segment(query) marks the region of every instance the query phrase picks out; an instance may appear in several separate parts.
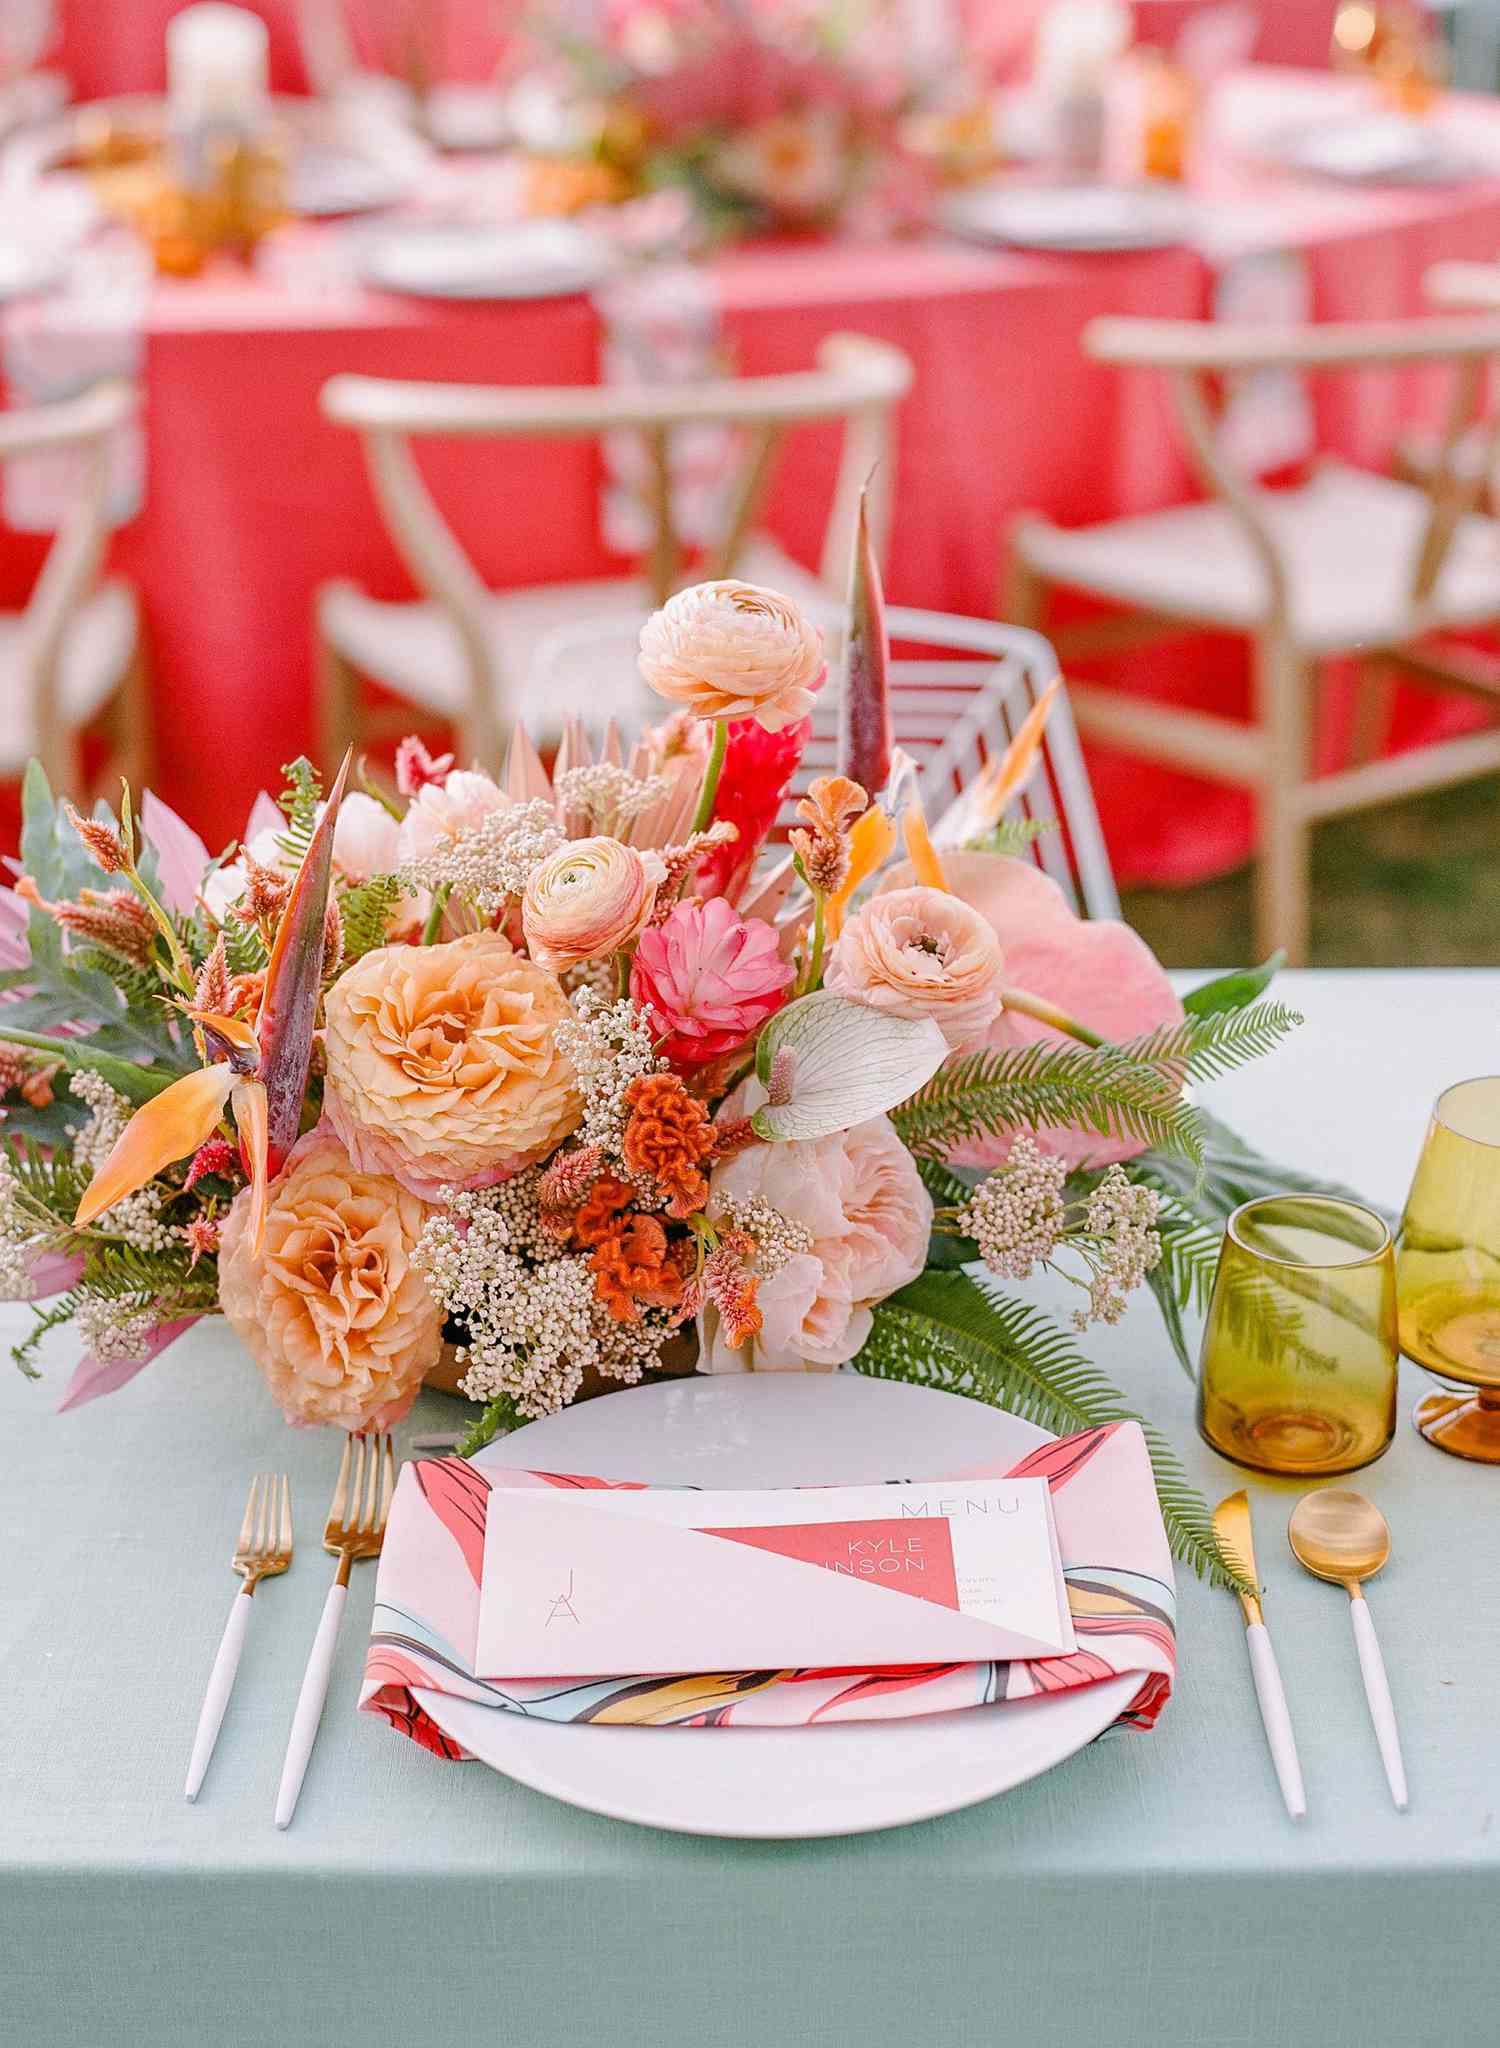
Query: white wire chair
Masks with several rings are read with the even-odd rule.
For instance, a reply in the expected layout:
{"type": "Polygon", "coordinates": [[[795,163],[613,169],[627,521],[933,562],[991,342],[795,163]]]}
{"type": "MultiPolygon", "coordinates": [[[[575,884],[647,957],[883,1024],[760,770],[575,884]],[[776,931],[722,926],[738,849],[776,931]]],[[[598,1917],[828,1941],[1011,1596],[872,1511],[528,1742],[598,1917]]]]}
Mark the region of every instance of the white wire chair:
{"type": "MultiPolygon", "coordinates": [[[[895,741],[914,759],[925,809],[937,844],[943,843],[943,825],[963,791],[1006,746],[1059,669],[1048,640],[1030,629],[934,611],[894,607],[886,613],[892,653],[890,692],[895,741]]],[[[1094,918],[1119,916],[1119,901],[1065,688],[1053,703],[1036,771],[1006,815],[1045,826],[1030,843],[1029,856],[1057,883],[1076,911],[1094,918]]],[[[536,648],[528,690],[544,702],[552,681],[590,669],[601,706],[636,728],[659,716],[664,708],[635,676],[635,635],[611,620],[556,631],[536,648]]],[[[794,805],[814,777],[835,770],[842,667],[842,614],[831,607],[820,616],[831,670],[814,712],[814,731],[776,828],[780,837],[794,820],[794,805]]]]}

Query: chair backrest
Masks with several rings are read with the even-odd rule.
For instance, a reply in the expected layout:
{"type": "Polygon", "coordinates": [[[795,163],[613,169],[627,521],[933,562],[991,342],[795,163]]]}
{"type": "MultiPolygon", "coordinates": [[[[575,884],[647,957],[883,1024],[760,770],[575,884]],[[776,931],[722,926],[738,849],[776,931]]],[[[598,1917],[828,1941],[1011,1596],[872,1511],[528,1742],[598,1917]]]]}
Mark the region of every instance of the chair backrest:
{"type": "Polygon", "coordinates": [[[44,762],[56,759],[62,725],[58,686],[59,666],[68,625],[96,577],[107,541],[110,443],[115,432],[139,407],[139,391],[124,380],[110,380],[62,402],[0,413],[0,463],[29,455],[77,450],[83,468],[76,495],[59,527],[23,613],[26,682],[36,743],[44,762]]]}
{"type": "MultiPolygon", "coordinates": [[[[1059,672],[1051,643],[1033,631],[991,621],[893,606],[886,615],[892,653],[890,681],[894,739],[914,760],[923,801],[936,843],[943,845],[945,820],[956,820],[958,799],[991,760],[1002,754],[1030,709],[1059,672]]],[[[1074,908],[1091,917],[1118,916],[1119,902],[1070,707],[1063,689],[1053,701],[1036,770],[1007,815],[1043,826],[1026,851],[1058,883],[1074,908]]],[[[599,677],[601,701],[632,704],[640,724],[666,708],[634,684],[637,631],[620,623],[580,624],[554,640],[550,656],[562,667],[587,662],[599,677]]],[[[815,776],[835,771],[842,670],[843,609],[831,604],[820,615],[831,670],[814,711],[814,730],[776,829],[780,838],[795,820],[795,803],[815,776]]],[[[545,673],[528,680],[544,685],[545,673]]]]}
{"type": "MultiPolygon", "coordinates": [[[[916,763],[923,803],[938,847],[945,842],[945,822],[956,820],[958,801],[990,761],[1003,753],[1027,714],[1059,672],[1057,657],[1048,640],[1032,631],[994,621],[893,606],[886,615],[891,648],[890,696],[894,737],[916,763]]],[[[1059,884],[1075,910],[1092,917],[1119,916],[1119,900],[1065,688],[1053,699],[1036,770],[1006,815],[1043,827],[1031,842],[1028,855],[1059,884]]],[[[832,673],[814,711],[814,731],[790,795],[793,802],[815,776],[835,769],[842,664],[839,629],[825,626],[832,673]]]]}
{"type": "Polygon", "coordinates": [[[1098,359],[1119,365],[1158,369],[1165,374],[1195,469],[1206,488],[1222,497],[1237,518],[1266,576],[1273,618],[1287,615],[1288,568],[1261,513],[1259,494],[1250,479],[1227,457],[1216,429],[1213,386],[1271,368],[1308,372],[1446,365],[1453,371],[1452,389],[1436,460],[1425,487],[1431,503],[1424,535],[1413,561],[1409,596],[1415,606],[1431,595],[1461,519],[1475,508],[1500,445],[1500,418],[1488,425],[1485,461],[1472,471],[1460,458],[1462,443],[1482,419],[1486,370],[1500,352],[1500,318],[1308,325],[1283,328],[1112,316],[1094,320],[1084,332],[1084,349],[1098,359]]]}
{"type": "Polygon", "coordinates": [[[796,425],[842,420],[844,441],[819,573],[832,591],[841,588],[855,528],[860,490],[870,480],[869,511],[878,547],[887,538],[894,480],[893,412],[912,381],[912,365],[896,348],[863,337],[838,333],[819,345],[817,368],[808,372],[667,386],[498,387],[408,382],[346,375],[329,380],[321,397],[326,417],[360,432],[374,488],[398,549],[418,584],[452,612],[461,629],[483,598],[483,587],[417,470],[409,442],[421,437],[596,438],[622,429],[641,432],[649,449],[655,534],[649,579],[655,601],[664,601],[681,577],[682,551],[673,524],[670,454],[675,433],[710,423],[744,429],[746,444],[730,500],[725,536],[704,576],[730,575],[753,527],[783,436],[796,425]]]}

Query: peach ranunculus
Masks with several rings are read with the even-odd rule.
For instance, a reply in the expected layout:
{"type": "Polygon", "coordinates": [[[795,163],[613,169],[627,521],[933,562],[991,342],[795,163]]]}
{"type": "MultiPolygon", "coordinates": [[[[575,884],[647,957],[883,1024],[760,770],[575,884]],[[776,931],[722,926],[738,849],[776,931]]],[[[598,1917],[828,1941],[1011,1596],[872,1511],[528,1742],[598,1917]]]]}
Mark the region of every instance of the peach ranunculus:
{"type": "MultiPolygon", "coordinates": [[[[872,1306],[919,1275],[925,1265],[932,1224],[933,1206],[912,1156],[883,1115],[822,1139],[753,1145],[712,1170],[709,1214],[761,1197],[811,1236],[811,1248],[793,1253],[780,1268],[761,1279],[756,1298],[764,1323],[752,1341],[733,1351],[724,1343],[715,1312],[706,1310],[700,1371],[828,1371],[854,1357],[870,1335],[872,1306]]],[[[765,1101],[765,1090],[753,1082],[734,1092],[724,1114],[745,1114],[765,1101]]]]}
{"type": "Polygon", "coordinates": [[[388,1173],[419,1194],[432,1195],[445,1184],[473,1187],[491,1184],[546,1155],[576,1126],[582,1113],[573,1070],[556,1043],[555,1026],[572,1013],[553,972],[517,953],[501,933],[483,932],[427,947],[388,946],[364,955],[334,984],[325,998],[326,1113],[360,1169],[388,1173]]]}
{"type": "Polygon", "coordinates": [[[334,1133],[325,1124],[299,1141],[270,1191],[260,1254],[251,1251],[248,1187],[237,1196],[223,1220],[219,1262],[220,1301],[226,1317],[251,1352],[289,1421],[358,1430],[389,1427],[406,1414],[426,1372],[439,1361],[444,1316],[411,1255],[429,1212],[424,1202],[386,1176],[358,1171],[334,1133]]]}
{"type": "Polygon", "coordinates": [[[809,715],[825,673],[820,632],[791,600],[771,590],[733,579],[701,583],[678,592],[648,620],[640,635],[639,666],[643,678],[658,694],[706,719],[754,718],[766,731],[777,732],[809,715]]]}
{"type": "MultiPolygon", "coordinates": [[[[1137,933],[1117,919],[1079,919],[1057,884],[1030,860],[943,848],[941,858],[949,886],[993,927],[1003,951],[1006,983],[1043,998],[1112,1042],[1122,1042],[1183,1020],[1183,1008],[1158,960],[1137,933]]],[[[1145,1148],[1143,1140],[1103,1137],[1091,1130],[1045,1126],[1034,1133],[1041,1150],[1075,1165],[1100,1166],[1133,1158],[1145,1148]]],[[[996,1048],[1021,1046],[1036,1042],[1071,1043],[1037,1020],[1009,1007],[990,1025],[985,1042],[996,1048]]],[[[955,1151],[954,1163],[983,1167],[1003,1163],[1013,1139],[1007,1136],[978,1140],[955,1151]]],[[[903,862],[888,869],[880,887],[900,891],[910,882],[911,868],[903,862]]]]}
{"type": "Polygon", "coordinates": [[[481,824],[492,813],[509,807],[509,797],[490,776],[477,769],[450,772],[443,781],[427,781],[417,790],[400,825],[398,837],[398,864],[404,866],[426,857],[481,824]]]}
{"type": "Polygon", "coordinates": [[[522,922],[529,953],[545,966],[560,970],[585,960],[607,957],[638,937],[655,907],[657,888],[667,872],[659,854],[641,852],[611,837],[598,836],[568,842],[532,871],[522,901],[522,922]]]}
{"type": "Polygon", "coordinates": [[[977,1045],[1000,1012],[1005,965],[995,932],[982,916],[954,894],[927,886],[911,886],[874,896],[846,926],[831,954],[824,985],[848,998],[901,1017],[934,1019],[953,1051],[977,1045]]]}

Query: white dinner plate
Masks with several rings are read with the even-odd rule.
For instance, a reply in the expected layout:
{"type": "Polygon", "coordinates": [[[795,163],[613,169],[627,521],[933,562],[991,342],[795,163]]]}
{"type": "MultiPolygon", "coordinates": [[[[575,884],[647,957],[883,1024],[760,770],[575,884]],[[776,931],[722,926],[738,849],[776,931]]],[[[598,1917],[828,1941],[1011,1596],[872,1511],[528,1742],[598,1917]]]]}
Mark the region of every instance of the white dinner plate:
{"type": "Polygon", "coordinates": [[[1418,184],[1462,182],[1478,175],[1477,167],[1457,153],[1445,138],[1428,123],[1395,114],[1371,113],[1283,130],[1272,139],[1266,155],[1281,166],[1307,175],[1358,184],[1418,184]]]}
{"type": "Polygon", "coordinates": [[[298,148],[293,157],[287,179],[287,203],[292,212],[305,218],[338,218],[387,209],[399,203],[410,190],[412,180],[362,151],[309,141],[298,148]]]}
{"type": "MultiPolygon", "coordinates": [[[[547,1723],[425,1689],[414,1695],[436,1724],[482,1761],[539,1791],[608,1817],[695,1834],[779,1839],[851,1834],[915,1822],[982,1802],[1064,1761],[1111,1725],[1140,1687],[1129,1673],[1094,1686],[1005,1704],[900,1720],[834,1723],[811,1728],[629,1728],[547,1723]]],[[[1032,1424],[980,1403],[918,1387],[844,1374],[698,1377],[652,1385],[585,1402],[500,1439],[475,1457],[478,1466],[560,1470],[667,1484],[756,1487],[938,1477],[988,1460],[1018,1461],[1049,1436],[1032,1424]]]]}
{"type": "Polygon", "coordinates": [[[359,270],[364,281],[381,289],[416,296],[466,300],[521,300],[567,295],[588,290],[602,279],[608,266],[608,252],[598,239],[569,222],[531,220],[499,225],[415,224],[371,237],[363,251],[359,270]]]}
{"type": "Polygon", "coordinates": [[[1102,185],[1023,186],[977,185],[950,195],[941,206],[940,221],[952,232],[984,243],[1076,253],[1145,250],[1179,245],[1191,238],[1195,221],[1190,203],[1176,190],[1102,185]]]}

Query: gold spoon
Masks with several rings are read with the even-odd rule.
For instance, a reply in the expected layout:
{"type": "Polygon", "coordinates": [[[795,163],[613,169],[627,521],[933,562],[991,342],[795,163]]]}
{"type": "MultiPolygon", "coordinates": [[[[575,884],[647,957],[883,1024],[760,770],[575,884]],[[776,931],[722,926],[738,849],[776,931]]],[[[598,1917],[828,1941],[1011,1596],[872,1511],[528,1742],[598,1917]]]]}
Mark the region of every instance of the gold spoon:
{"type": "Polygon", "coordinates": [[[1381,1570],[1390,1555],[1390,1528],[1376,1505],[1355,1491],[1328,1487],[1305,1495],[1292,1512],[1287,1533],[1292,1551],[1304,1568],[1316,1578],[1343,1585],[1350,1598],[1351,1619],[1369,1708],[1394,1804],[1404,1812],[1408,1803],[1407,1783],[1395,1716],[1380,1648],[1361,1582],[1381,1570]]]}

